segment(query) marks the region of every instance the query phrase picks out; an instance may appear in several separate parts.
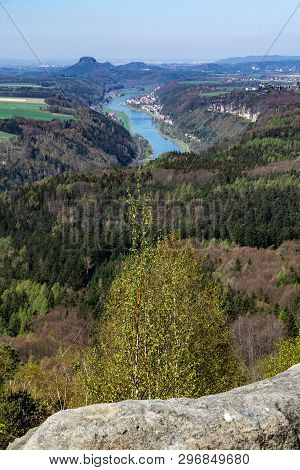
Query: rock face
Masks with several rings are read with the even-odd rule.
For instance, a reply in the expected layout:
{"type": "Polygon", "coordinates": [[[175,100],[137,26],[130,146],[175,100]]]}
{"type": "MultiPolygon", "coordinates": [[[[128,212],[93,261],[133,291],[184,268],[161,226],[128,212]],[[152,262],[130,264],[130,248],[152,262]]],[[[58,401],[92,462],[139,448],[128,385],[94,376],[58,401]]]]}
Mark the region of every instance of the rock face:
{"type": "Polygon", "coordinates": [[[81,57],[79,61],[79,63],[88,63],[97,64],[97,60],[95,58],[91,57],[81,57]]]}
{"type": "Polygon", "coordinates": [[[245,106],[242,106],[231,103],[225,103],[221,101],[215,101],[208,107],[208,111],[218,112],[223,113],[227,113],[238,116],[247,120],[249,120],[254,123],[257,121],[260,115],[260,112],[256,112],[245,106]]]}
{"type": "Polygon", "coordinates": [[[92,57],[81,57],[79,62],[72,66],[64,69],[63,75],[66,76],[75,76],[75,77],[79,76],[83,77],[86,76],[101,77],[102,79],[109,78],[113,79],[116,74],[112,71],[110,67],[107,67],[107,64],[98,63],[96,59],[92,57]]]}
{"type": "Polygon", "coordinates": [[[300,364],[274,378],[230,391],[226,393],[197,399],[174,399],[167,401],[131,401],[114,404],[95,405],[75,410],[62,411],[54,415],[38,428],[30,431],[27,435],[11,444],[10,449],[45,450],[156,450],[168,449],[189,450],[218,450],[235,449],[239,450],[260,449],[300,449],[300,364]]]}

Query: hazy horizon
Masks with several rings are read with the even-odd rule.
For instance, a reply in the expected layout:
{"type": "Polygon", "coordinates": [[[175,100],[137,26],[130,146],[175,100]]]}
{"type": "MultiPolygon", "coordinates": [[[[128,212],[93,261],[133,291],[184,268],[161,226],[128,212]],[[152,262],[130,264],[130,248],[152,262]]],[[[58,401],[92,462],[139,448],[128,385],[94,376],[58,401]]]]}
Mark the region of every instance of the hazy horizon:
{"type": "MultiPolygon", "coordinates": [[[[158,64],[196,64],[215,63],[219,61],[228,59],[235,58],[262,57],[260,54],[253,54],[237,56],[233,55],[226,57],[221,57],[213,61],[206,61],[178,58],[155,59],[151,58],[135,58],[137,57],[123,58],[98,57],[87,53],[80,57],[68,58],[45,58],[42,64],[52,66],[69,66],[78,62],[81,57],[93,57],[100,63],[109,62],[115,65],[120,65],[132,62],[144,62],[148,64],[158,64]]],[[[0,65],[5,64],[13,66],[27,66],[34,67],[40,65],[35,58],[0,57],[0,65]]],[[[297,57],[287,53],[279,55],[283,57],[296,57],[300,59],[300,53],[297,57]]],[[[268,57],[273,57],[278,55],[276,54],[271,54],[270,56],[266,56],[266,62],[268,57]]]]}
{"type": "MultiPolygon", "coordinates": [[[[101,61],[124,62],[134,60],[153,62],[212,62],[228,57],[235,57],[264,54],[297,4],[294,0],[289,0],[275,6],[272,0],[259,1],[255,0],[246,4],[237,0],[217,1],[212,4],[203,4],[197,0],[186,0],[184,3],[178,0],[154,0],[145,3],[141,6],[139,0],[101,2],[94,0],[74,0],[71,7],[63,2],[56,0],[46,0],[41,3],[37,0],[6,0],[2,2],[43,64],[48,61],[71,62],[85,55],[91,55],[101,61]]],[[[2,61],[9,58],[16,60],[35,60],[26,43],[4,11],[0,8],[0,57],[2,61]]],[[[269,55],[299,55],[297,39],[300,22],[299,10],[289,24],[269,55]]]]}

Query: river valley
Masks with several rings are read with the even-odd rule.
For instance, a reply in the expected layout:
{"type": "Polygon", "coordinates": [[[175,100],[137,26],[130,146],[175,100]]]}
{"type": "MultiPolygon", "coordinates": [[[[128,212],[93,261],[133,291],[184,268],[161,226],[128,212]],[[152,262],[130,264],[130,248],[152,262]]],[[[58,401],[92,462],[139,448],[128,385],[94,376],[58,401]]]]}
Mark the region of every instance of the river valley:
{"type": "Polygon", "coordinates": [[[112,99],[107,106],[107,110],[118,113],[126,113],[129,119],[131,134],[138,134],[145,138],[149,143],[153,150],[153,159],[158,158],[162,153],[172,151],[182,151],[182,148],[174,142],[161,134],[157,125],[149,114],[139,111],[137,111],[123,104],[128,100],[138,95],[139,91],[135,89],[129,90],[122,90],[122,95],[112,99]]]}

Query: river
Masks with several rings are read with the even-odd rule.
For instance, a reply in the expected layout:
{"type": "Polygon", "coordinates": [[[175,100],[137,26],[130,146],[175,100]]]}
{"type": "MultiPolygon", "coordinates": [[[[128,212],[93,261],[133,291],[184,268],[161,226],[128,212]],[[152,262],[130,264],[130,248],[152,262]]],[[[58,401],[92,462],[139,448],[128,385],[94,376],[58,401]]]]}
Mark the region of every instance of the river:
{"type": "Polygon", "coordinates": [[[163,136],[149,114],[134,110],[124,105],[125,101],[141,94],[136,90],[122,90],[122,96],[119,96],[110,101],[107,107],[109,110],[117,112],[125,112],[128,116],[130,120],[131,130],[133,134],[138,134],[144,137],[150,144],[153,150],[153,159],[158,158],[162,153],[172,151],[182,151],[182,149],[173,141],[163,136]]]}

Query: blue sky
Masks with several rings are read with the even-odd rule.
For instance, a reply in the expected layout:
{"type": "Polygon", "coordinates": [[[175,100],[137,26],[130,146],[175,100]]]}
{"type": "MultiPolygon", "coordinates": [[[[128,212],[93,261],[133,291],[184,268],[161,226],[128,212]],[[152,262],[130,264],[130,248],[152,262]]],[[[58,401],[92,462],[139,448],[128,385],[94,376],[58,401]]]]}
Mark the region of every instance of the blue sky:
{"type": "MultiPolygon", "coordinates": [[[[282,2],[271,0],[203,0],[28,0],[1,0],[4,4],[42,61],[49,58],[74,59],[84,55],[91,55],[100,60],[110,59],[121,60],[164,60],[168,59],[208,61],[231,56],[241,56],[254,54],[263,55],[289,15],[298,2],[294,0],[286,0],[282,2]]],[[[0,8],[0,58],[32,58],[31,53],[9,20],[0,8]]],[[[300,9],[274,48],[271,54],[300,55],[299,39],[300,9]]]]}

